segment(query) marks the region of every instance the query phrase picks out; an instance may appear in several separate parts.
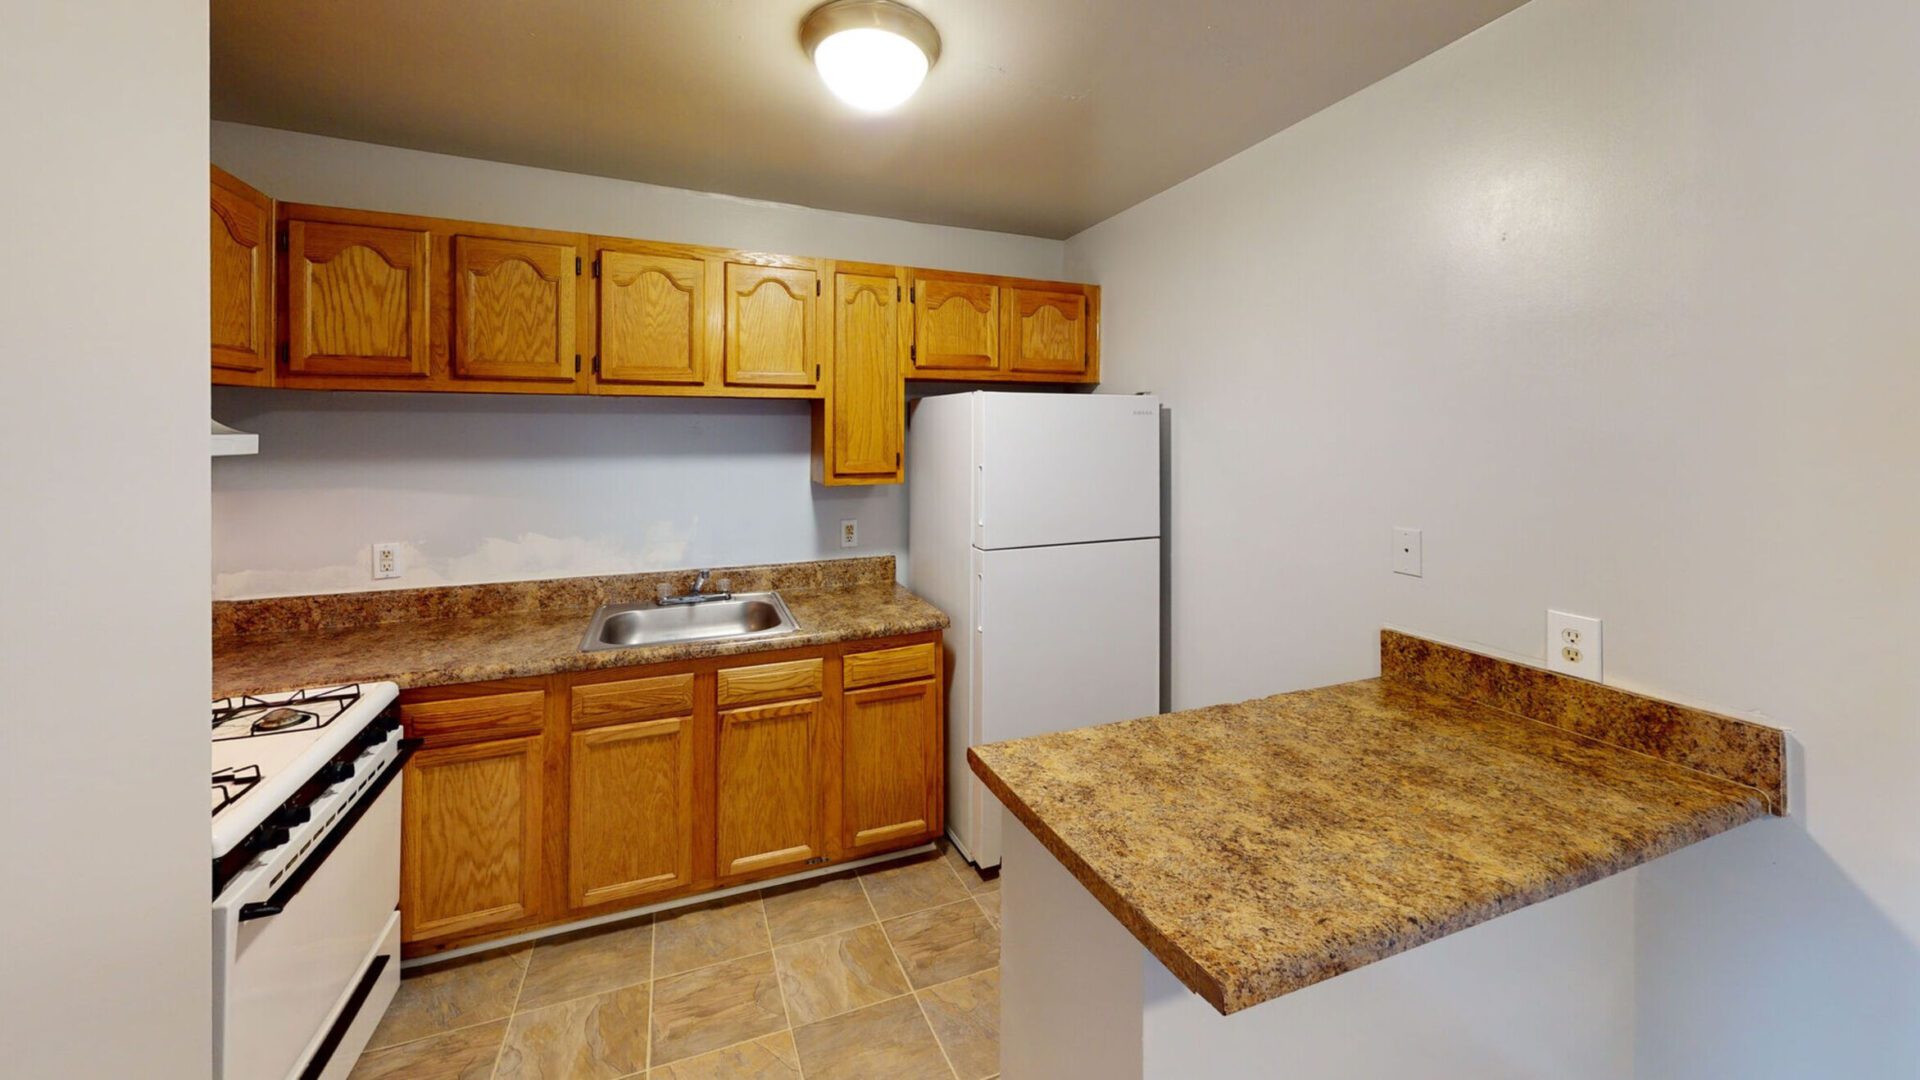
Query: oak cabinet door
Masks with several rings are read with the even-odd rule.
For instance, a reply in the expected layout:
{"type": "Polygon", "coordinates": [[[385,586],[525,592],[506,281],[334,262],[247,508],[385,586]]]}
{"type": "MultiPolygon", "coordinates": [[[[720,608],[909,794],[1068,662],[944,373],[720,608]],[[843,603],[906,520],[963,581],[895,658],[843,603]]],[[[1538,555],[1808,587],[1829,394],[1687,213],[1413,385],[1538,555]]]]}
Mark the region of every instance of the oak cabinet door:
{"type": "Polygon", "coordinates": [[[354,376],[426,376],[430,371],[427,279],[430,241],[425,231],[297,220],[288,223],[288,369],[293,373],[354,376]]]}
{"type": "Polygon", "coordinates": [[[1009,372],[1077,376],[1086,373],[1089,359],[1087,340],[1087,299],[1083,292],[1037,289],[1009,286],[1006,290],[1006,334],[1004,349],[1009,372]]]}
{"type": "Polygon", "coordinates": [[[899,280],[892,276],[841,273],[835,275],[834,314],[834,384],[826,407],[830,418],[830,480],[898,481],[904,444],[904,388],[902,364],[907,327],[899,280]]]}
{"type": "Polygon", "coordinates": [[[844,846],[851,854],[866,847],[893,844],[937,831],[942,798],[941,736],[937,680],[927,680],[848,692],[842,703],[842,829],[844,846]]]}
{"type": "Polygon", "coordinates": [[[781,867],[799,868],[823,854],[822,773],[818,742],[822,720],[822,700],[812,699],[723,711],[719,715],[717,774],[716,866],[720,878],[738,877],[781,867]]]}
{"type": "Polygon", "coordinates": [[[693,879],[694,845],[694,721],[691,715],[577,731],[572,735],[569,840],[569,886],[571,903],[576,909],[689,885],[693,879]]]}
{"type": "Polygon", "coordinates": [[[402,860],[402,937],[410,942],[516,923],[539,914],[538,891],[541,864],[542,758],[538,736],[420,750],[405,770],[402,860]]]}
{"type": "Polygon", "coordinates": [[[264,386],[271,381],[273,338],[273,257],[271,245],[273,209],[272,199],[216,168],[212,168],[210,189],[211,363],[214,381],[264,386]]]}
{"type": "Polygon", "coordinates": [[[915,321],[912,366],[916,373],[976,373],[997,371],[1000,367],[1000,288],[996,284],[942,278],[917,274],[914,286],[915,321]]]}
{"type": "Polygon", "coordinates": [[[457,235],[452,240],[454,327],[452,370],[457,377],[568,382],[575,379],[575,269],[578,250],[572,245],[457,235]]]}
{"type": "Polygon", "coordinates": [[[818,273],[812,269],[728,263],[725,268],[725,381],[730,386],[809,389],[820,382],[820,345],[816,323],[820,282],[818,273]]]}
{"type": "Polygon", "coordinates": [[[698,385],[706,381],[706,333],[707,315],[706,264],[701,259],[651,255],[620,251],[602,251],[599,256],[599,382],[627,384],[698,385]]]}

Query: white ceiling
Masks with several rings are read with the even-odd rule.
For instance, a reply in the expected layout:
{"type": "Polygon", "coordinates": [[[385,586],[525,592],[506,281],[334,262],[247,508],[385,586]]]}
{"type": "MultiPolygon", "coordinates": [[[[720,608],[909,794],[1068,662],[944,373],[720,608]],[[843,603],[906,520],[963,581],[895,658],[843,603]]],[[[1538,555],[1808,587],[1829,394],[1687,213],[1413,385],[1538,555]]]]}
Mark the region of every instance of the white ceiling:
{"type": "Polygon", "coordinates": [[[894,114],[876,118],[854,113],[824,90],[798,46],[798,26],[810,0],[212,0],[212,97],[214,118],[468,156],[911,220],[1064,238],[1178,182],[1394,71],[1518,6],[1523,0],[916,0],[942,33],[944,53],[917,96],[894,114]]]}

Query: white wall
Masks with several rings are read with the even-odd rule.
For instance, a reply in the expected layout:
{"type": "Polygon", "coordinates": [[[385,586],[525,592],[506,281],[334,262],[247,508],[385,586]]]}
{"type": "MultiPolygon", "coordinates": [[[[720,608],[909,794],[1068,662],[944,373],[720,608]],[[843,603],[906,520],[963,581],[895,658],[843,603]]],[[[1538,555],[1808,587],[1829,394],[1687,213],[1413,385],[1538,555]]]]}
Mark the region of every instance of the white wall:
{"type": "Polygon", "coordinates": [[[209,653],[203,568],[208,560],[206,386],[208,316],[206,174],[208,89],[206,4],[125,0],[89,5],[9,5],[0,46],[1,199],[9,209],[0,273],[0,360],[8,384],[0,402],[0,565],[0,673],[6,689],[0,722],[0,1074],[21,1077],[146,1077],[205,1080],[211,1044],[205,717],[209,653]]]}
{"type": "Polygon", "coordinates": [[[1907,546],[1920,521],[1920,90],[1920,6],[1905,0],[1534,1],[1461,42],[1068,242],[1068,272],[1104,285],[1107,391],[1158,390],[1174,409],[1171,532],[1174,703],[1193,705],[1372,674],[1382,623],[1539,661],[1549,605],[1605,618],[1607,681],[1788,726],[1804,753],[1794,819],[1754,824],[1636,872],[1637,1074],[1644,1077],[1920,1076],[1920,667],[1898,650],[1920,586],[1907,546]],[[1425,578],[1388,573],[1388,529],[1425,528],[1425,578]]]}
{"type": "MultiPolygon", "coordinates": [[[[262,436],[259,457],[221,461],[214,469],[214,596],[226,598],[543,577],[905,551],[905,500],[899,487],[827,490],[810,484],[808,405],[804,402],[547,400],[516,397],[298,393],[223,389],[213,396],[221,420],[262,436]],[[408,544],[406,576],[376,583],[370,577],[370,544],[387,540],[408,544]],[[860,521],[860,548],[838,547],[838,523],[845,517],[860,521]]],[[[800,254],[1044,277],[1059,277],[1064,248],[1058,241],[865,217],[216,122],[211,156],[223,167],[280,199],[800,254]]]]}

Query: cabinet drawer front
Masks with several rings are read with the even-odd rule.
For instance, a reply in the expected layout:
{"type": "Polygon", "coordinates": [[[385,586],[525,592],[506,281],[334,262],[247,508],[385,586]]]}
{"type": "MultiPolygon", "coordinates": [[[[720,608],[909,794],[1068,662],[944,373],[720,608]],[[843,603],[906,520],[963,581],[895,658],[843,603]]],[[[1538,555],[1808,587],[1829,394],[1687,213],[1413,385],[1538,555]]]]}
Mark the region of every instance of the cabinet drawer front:
{"type": "Polygon", "coordinates": [[[572,726],[577,729],[643,720],[689,716],[693,710],[694,674],[681,674],[574,686],[571,690],[570,711],[572,726]]]}
{"type": "Polygon", "coordinates": [[[932,642],[857,653],[846,654],[843,661],[843,688],[852,689],[933,676],[937,669],[937,652],[932,642]]]}
{"type": "Polygon", "coordinates": [[[437,743],[505,738],[538,734],[544,726],[545,692],[537,690],[523,691],[470,697],[402,703],[401,716],[409,735],[437,743]]]}
{"type": "Polygon", "coordinates": [[[823,661],[817,657],[783,662],[719,670],[718,676],[717,702],[720,708],[816,696],[823,691],[823,661]]]}

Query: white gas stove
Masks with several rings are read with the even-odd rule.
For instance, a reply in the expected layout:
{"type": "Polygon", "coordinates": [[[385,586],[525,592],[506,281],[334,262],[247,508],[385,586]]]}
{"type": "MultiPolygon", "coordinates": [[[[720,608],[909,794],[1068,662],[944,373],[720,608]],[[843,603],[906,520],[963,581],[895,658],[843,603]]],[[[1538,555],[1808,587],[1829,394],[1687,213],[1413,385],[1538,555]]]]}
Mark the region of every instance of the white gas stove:
{"type": "Polygon", "coordinates": [[[394,683],[371,683],[216,701],[212,712],[212,919],[214,966],[214,1059],[216,1080],[299,1080],[345,1077],[392,997],[398,981],[400,772],[412,748],[401,739],[394,683]]]}

